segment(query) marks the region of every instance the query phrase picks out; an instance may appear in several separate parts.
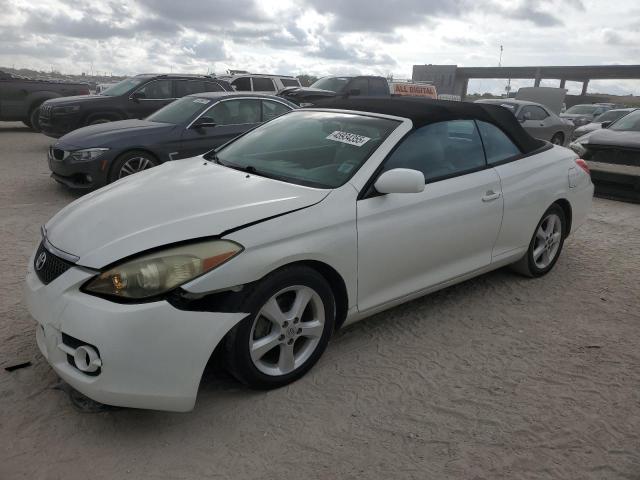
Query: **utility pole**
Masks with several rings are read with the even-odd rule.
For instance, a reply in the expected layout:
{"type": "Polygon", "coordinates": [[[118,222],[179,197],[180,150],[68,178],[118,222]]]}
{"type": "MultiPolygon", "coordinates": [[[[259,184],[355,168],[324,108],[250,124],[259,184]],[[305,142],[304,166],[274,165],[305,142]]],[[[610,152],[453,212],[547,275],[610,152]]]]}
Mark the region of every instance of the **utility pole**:
{"type": "Polygon", "coordinates": [[[503,51],[503,45],[500,45],[500,50],[499,63],[498,67],[501,67],[503,51]]]}

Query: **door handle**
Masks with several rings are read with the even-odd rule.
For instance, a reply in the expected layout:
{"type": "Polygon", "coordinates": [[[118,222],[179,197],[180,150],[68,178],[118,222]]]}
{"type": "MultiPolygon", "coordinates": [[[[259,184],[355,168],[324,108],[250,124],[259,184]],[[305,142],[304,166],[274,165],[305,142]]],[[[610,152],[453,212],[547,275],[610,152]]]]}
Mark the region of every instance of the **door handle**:
{"type": "Polygon", "coordinates": [[[486,192],[485,196],[482,197],[482,201],[485,202],[489,202],[497,199],[501,197],[501,193],[499,192],[497,193],[492,190],[490,190],[486,192]]]}

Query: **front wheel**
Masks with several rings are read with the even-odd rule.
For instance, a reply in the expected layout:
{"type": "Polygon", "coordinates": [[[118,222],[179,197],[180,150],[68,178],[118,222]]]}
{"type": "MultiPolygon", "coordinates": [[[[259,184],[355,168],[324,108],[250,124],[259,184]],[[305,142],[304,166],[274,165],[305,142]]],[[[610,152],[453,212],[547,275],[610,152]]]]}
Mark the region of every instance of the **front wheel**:
{"type": "Polygon", "coordinates": [[[109,177],[109,183],[113,182],[119,179],[154,167],[160,164],[158,160],[152,155],[146,152],[133,151],[121,155],[114,163],[111,169],[109,177]]]}
{"type": "Polygon", "coordinates": [[[32,130],[36,132],[40,132],[39,115],[40,117],[40,107],[38,106],[31,111],[29,117],[29,125],[32,130]]]}
{"type": "Polygon", "coordinates": [[[244,303],[249,316],[239,323],[227,336],[225,344],[227,366],[231,373],[240,381],[253,388],[264,389],[277,388],[293,382],[304,375],[316,362],[322,354],[332,333],[335,319],[335,301],[331,289],[325,279],[315,270],[301,265],[278,270],[259,282],[244,303]]]}
{"type": "Polygon", "coordinates": [[[550,271],[556,263],[562,249],[566,233],[566,221],[563,209],[556,204],[554,204],[547,210],[538,224],[528,249],[524,257],[513,265],[514,270],[526,276],[533,277],[538,277],[544,275],[550,271]]]}
{"type": "Polygon", "coordinates": [[[550,142],[553,144],[562,146],[563,144],[564,146],[564,136],[562,133],[558,132],[559,133],[554,134],[551,139],[550,142]]]}

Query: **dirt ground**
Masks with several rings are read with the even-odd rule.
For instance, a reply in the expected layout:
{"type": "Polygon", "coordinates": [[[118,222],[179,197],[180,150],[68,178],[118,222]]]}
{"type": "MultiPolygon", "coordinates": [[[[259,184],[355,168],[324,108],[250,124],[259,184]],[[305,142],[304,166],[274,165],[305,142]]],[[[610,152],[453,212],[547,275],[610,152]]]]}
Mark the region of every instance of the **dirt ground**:
{"type": "Polygon", "coordinates": [[[184,479],[217,478],[252,479],[416,478],[425,479],[640,479],[640,206],[596,199],[590,219],[567,243],[555,270],[543,279],[529,280],[501,270],[385,312],[337,333],[320,362],[302,381],[269,393],[249,391],[221,372],[206,373],[194,412],[181,414],[126,409],[90,414],[77,412],[64,392],[54,388],[59,381],[36,349],[33,322],[20,299],[26,261],[39,239],[39,226],[75,197],[50,179],[45,154],[49,139],[15,124],[0,124],[0,368],[0,479],[184,479]],[[30,367],[8,373],[3,367],[30,360],[30,367]]]}

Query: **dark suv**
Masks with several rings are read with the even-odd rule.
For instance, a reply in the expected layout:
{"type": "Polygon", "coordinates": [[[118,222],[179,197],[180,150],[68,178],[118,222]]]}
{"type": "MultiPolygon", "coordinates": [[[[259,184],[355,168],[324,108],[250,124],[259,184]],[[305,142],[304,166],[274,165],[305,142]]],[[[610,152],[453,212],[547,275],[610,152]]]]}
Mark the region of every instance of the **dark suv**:
{"type": "Polygon", "coordinates": [[[124,80],[108,88],[97,95],[79,96],[53,99],[44,102],[40,108],[39,120],[41,131],[47,135],[56,138],[80,127],[124,119],[143,119],[174,100],[194,93],[233,91],[232,87],[224,80],[205,75],[155,74],[142,74],[124,80]]]}

